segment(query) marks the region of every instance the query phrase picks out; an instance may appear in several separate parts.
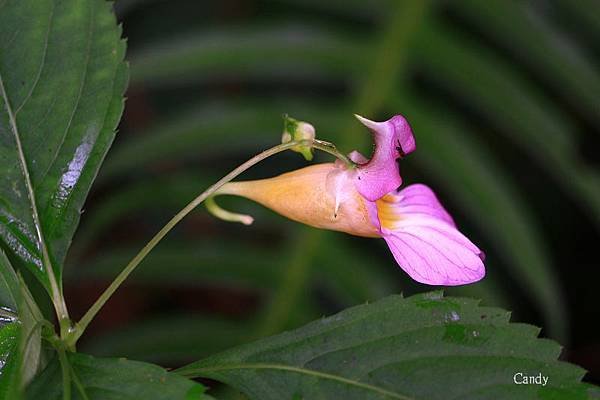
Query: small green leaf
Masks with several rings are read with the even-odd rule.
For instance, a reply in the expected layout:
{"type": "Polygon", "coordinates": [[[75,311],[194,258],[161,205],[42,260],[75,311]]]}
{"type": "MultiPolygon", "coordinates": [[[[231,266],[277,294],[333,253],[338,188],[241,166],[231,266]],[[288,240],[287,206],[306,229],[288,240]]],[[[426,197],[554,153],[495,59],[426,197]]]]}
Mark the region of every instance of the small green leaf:
{"type": "Polygon", "coordinates": [[[18,276],[20,288],[18,310],[19,320],[22,326],[22,334],[19,347],[19,351],[21,359],[21,378],[24,386],[35,376],[40,367],[41,353],[41,340],[42,326],[44,323],[49,326],[49,322],[44,320],[43,316],[21,276],[18,276]]]}
{"type": "Polygon", "coordinates": [[[11,400],[20,399],[20,382],[21,382],[19,370],[20,366],[18,347],[21,334],[21,325],[17,322],[13,322],[1,327],[0,328],[0,400],[11,400]]]}
{"type": "Polygon", "coordinates": [[[536,338],[540,330],[534,326],[509,322],[509,313],[501,309],[478,306],[477,301],[463,298],[442,297],[441,291],[405,298],[392,296],[378,302],[351,308],[331,317],[318,320],[302,328],[233,349],[187,366],[177,371],[188,378],[205,377],[225,382],[247,394],[251,399],[270,400],[290,398],[317,399],[456,399],[491,398],[498,399],[563,398],[584,399],[590,387],[579,382],[585,372],[580,367],[557,361],[561,346],[551,340],[536,338]],[[547,385],[515,385],[513,376],[519,372],[529,375],[541,374],[548,377],[547,385]]]}
{"type": "MultiPolygon", "coordinates": [[[[19,285],[18,278],[16,274],[4,252],[0,248],[0,307],[2,307],[4,313],[11,314],[16,312],[17,308],[19,289],[19,285]]],[[[8,316],[3,314],[0,310],[0,315],[6,317],[8,316]]]]}
{"type": "MultiPolygon", "coordinates": [[[[125,359],[97,358],[79,353],[69,353],[67,357],[73,386],[71,390],[73,400],[81,399],[92,400],[132,400],[136,399],[153,400],[208,400],[212,398],[204,394],[205,389],[202,385],[167,371],[159,366],[125,359]]],[[[29,386],[26,393],[28,399],[62,400],[63,393],[61,367],[58,359],[54,359],[40,375],[29,386]]]]}
{"type": "Polygon", "coordinates": [[[41,347],[41,328],[40,321],[43,321],[43,317],[21,277],[17,275],[5,254],[0,249],[0,343],[0,384],[0,400],[7,399],[11,400],[20,399],[23,385],[29,381],[37,371],[40,363],[41,347]]]}
{"type": "Polygon", "coordinates": [[[19,389],[21,380],[19,370],[21,363],[18,347],[19,339],[21,336],[21,326],[17,319],[17,305],[19,301],[19,287],[18,278],[3,251],[0,248],[0,364],[0,400],[20,399],[20,393],[19,389]]]}

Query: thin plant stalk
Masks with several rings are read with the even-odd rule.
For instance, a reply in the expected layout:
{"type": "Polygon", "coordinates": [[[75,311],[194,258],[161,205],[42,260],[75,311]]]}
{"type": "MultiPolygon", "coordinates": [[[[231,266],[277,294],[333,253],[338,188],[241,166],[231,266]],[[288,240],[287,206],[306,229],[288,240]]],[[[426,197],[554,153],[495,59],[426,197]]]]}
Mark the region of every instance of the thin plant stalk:
{"type": "Polygon", "coordinates": [[[194,199],[173,217],[138,253],[125,267],[100,296],[71,331],[65,339],[65,344],[68,349],[74,349],[76,343],[92,320],[108,300],[127,278],[159,242],[188,214],[225,184],[229,182],[251,167],[269,157],[297,146],[308,146],[334,155],[349,166],[355,165],[345,156],[341,153],[330,143],[318,140],[298,140],[288,142],[275,146],[256,155],[230,172],[194,199]]]}

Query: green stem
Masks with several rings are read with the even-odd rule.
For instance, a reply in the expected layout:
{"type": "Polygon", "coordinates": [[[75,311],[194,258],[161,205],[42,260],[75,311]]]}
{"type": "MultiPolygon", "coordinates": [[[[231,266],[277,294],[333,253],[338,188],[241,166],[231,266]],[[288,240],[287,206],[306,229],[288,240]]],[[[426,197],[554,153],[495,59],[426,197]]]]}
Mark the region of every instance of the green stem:
{"type": "Polygon", "coordinates": [[[348,167],[353,168],[355,167],[355,164],[346,156],[338,150],[335,145],[329,142],[319,140],[315,139],[311,145],[312,148],[317,149],[330,154],[334,156],[344,162],[348,167]]]}
{"type": "Polygon", "coordinates": [[[63,392],[63,400],[71,400],[71,376],[69,362],[64,349],[57,345],[56,349],[57,351],[62,372],[63,392]]]}
{"type": "Polygon", "coordinates": [[[354,165],[347,157],[342,154],[330,143],[317,140],[302,140],[298,141],[292,141],[275,146],[258,154],[236,168],[202,193],[193,200],[174,216],[138,253],[126,266],[90,308],[70,332],[65,341],[66,348],[72,349],[89,324],[108,300],[127,278],[151,251],[164,237],[178,223],[188,214],[200,204],[225,184],[229,182],[251,167],[267,158],[296,146],[310,146],[316,149],[324,151],[337,157],[349,165],[354,165]]]}

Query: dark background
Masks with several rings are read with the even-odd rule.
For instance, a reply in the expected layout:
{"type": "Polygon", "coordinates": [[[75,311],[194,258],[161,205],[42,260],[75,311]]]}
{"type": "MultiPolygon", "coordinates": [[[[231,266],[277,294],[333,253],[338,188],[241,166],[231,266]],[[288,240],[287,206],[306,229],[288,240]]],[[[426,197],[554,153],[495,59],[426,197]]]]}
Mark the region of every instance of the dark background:
{"type": "MultiPolygon", "coordinates": [[[[115,4],[128,44],[131,78],[124,120],[86,206],[67,264],[65,291],[77,319],[140,247],[177,211],[214,181],[256,153],[279,142],[284,112],[315,125],[319,139],[334,141],[341,150],[370,152],[370,136],[351,115],[355,112],[380,121],[400,112],[410,121],[416,136],[417,150],[400,165],[405,183],[424,182],[436,190],[462,230],[487,253],[487,276],[481,283],[447,290],[449,294],[479,297],[483,303],[513,309],[513,320],[542,326],[542,336],[556,339],[565,346],[563,358],[589,369],[588,381],[600,383],[600,338],[598,332],[598,251],[600,223],[599,127],[600,119],[600,4],[596,1],[365,1],[351,0],[193,1],[123,0],[115,4]]],[[[413,282],[397,267],[384,242],[319,231],[290,222],[261,207],[241,199],[221,199],[224,208],[252,214],[256,222],[249,227],[216,220],[201,207],[190,215],[161,243],[106,306],[82,341],[80,350],[98,355],[123,356],[177,366],[239,343],[292,328],[344,308],[393,293],[411,294],[433,289],[413,282]]],[[[269,177],[307,164],[297,153],[286,153],[263,162],[241,178],[269,177]]]]}

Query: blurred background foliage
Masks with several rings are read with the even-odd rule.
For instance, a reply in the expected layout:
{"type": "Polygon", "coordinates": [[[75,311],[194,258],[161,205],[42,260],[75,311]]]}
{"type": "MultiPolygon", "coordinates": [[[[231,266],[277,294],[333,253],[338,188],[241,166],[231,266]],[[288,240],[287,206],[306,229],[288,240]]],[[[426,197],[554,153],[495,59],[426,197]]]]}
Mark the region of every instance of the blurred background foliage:
{"type": "MultiPolygon", "coordinates": [[[[404,183],[425,182],[434,188],[463,231],[487,253],[487,277],[477,285],[448,289],[448,293],[482,298],[484,304],[511,308],[515,320],[542,325],[544,335],[560,340],[566,347],[564,358],[592,370],[587,380],[599,382],[600,338],[593,322],[598,320],[598,265],[595,250],[599,242],[600,214],[599,135],[600,113],[600,7],[595,0],[482,1],[474,0],[449,1],[269,0],[265,1],[119,0],[115,7],[128,41],[131,80],[125,114],[117,138],[91,193],[65,269],[66,295],[75,317],[79,317],[123,266],[168,219],[207,186],[252,155],[279,142],[283,112],[314,124],[321,139],[334,141],[341,150],[370,152],[370,134],[351,116],[355,112],[380,121],[400,112],[409,119],[417,138],[417,151],[401,164],[404,183]]],[[[303,227],[243,199],[220,199],[225,208],[251,214],[257,221],[249,227],[221,222],[199,208],[161,243],[103,310],[79,349],[97,355],[114,355],[178,366],[231,346],[297,326],[346,307],[401,292],[410,294],[431,289],[413,282],[396,265],[383,240],[369,240],[303,227]]],[[[267,177],[307,165],[297,153],[278,155],[244,174],[243,179],[267,177]]]]}

